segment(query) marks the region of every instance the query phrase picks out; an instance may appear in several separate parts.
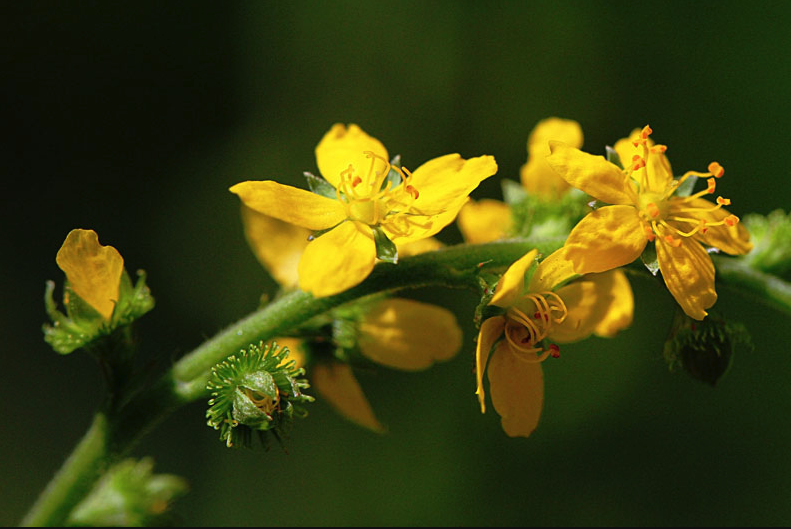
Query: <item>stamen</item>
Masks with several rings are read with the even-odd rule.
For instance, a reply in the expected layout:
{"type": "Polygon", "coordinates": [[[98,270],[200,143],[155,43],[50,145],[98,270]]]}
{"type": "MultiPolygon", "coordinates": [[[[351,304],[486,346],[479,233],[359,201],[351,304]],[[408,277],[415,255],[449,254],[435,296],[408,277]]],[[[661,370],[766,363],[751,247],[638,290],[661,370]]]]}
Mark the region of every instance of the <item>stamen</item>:
{"type": "Polygon", "coordinates": [[[352,181],[351,185],[353,186],[351,187],[355,187],[361,183],[362,183],[362,178],[358,176],[356,176],[352,181]]]}
{"type": "Polygon", "coordinates": [[[657,207],[655,203],[649,203],[646,207],[646,209],[649,214],[652,218],[656,218],[660,215],[660,211],[658,207],[657,207]]]}
{"type": "Polygon", "coordinates": [[[665,242],[671,246],[676,248],[681,246],[681,244],[682,244],[680,239],[676,239],[671,235],[669,234],[664,237],[665,242]]]}
{"type": "Polygon", "coordinates": [[[406,185],[405,190],[408,193],[416,200],[418,199],[419,195],[419,194],[418,190],[411,185],[406,185]]]}
{"type": "Polygon", "coordinates": [[[736,215],[730,214],[732,215],[730,215],[724,219],[725,224],[726,224],[731,227],[735,226],[740,220],[736,215]]]}
{"type": "Polygon", "coordinates": [[[706,226],[707,222],[705,219],[701,218],[699,223],[698,230],[699,230],[701,234],[705,234],[708,230],[708,227],[706,226]]]}
{"type": "Polygon", "coordinates": [[[646,166],[646,163],[644,159],[638,155],[634,155],[632,162],[633,162],[633,166],[632,167],[634,171],[636,171],[646,166]]]}
{"type": "Polygon", "coordinates": [[[716,187],[716,179],[714,178],[709,178],[707,181],[708,186],[707,193],[712,195],[715,191],[716,187]]]}
{"type": "Polygon", "coordinates": [[[717,199],[717,204],[722,205],[730,205],[731,203],[730,199],[724,198],[721,196],[720,195],[717,199]]]}
{"type": "Polygon", "coordinates": [[[653,145],[655,146],[651,147],[650,151],[655,154],[662,154],[666,152],[667,150],[667,146],[665,145],[653,145]]]}
{"type": "Polygon", "coordinates": [[[648,240],[652,242],[655,240],[656,236],[652,229],[648,225],[644,225],[644,231],[646,236],[648,240]]]}
{"type": "Polygon", "coordinates": [[[553,358],[558,358],[560,357],[559,346],[555,344],[550,344],[549,348],[550,354],[553,358]]]}
{"type": "Polygon", "coordinates": [[[646,125],[642,130],[640,134],[640,135],[643,140],[646,140],[652,133],[653,132],[649,125],[646,125]]]}
{"type": "Polygon", "coordinates": [[[717,162],[711,162],[708,167],[708,171],[716,178],[721,178],[724,173],[724,168],[717,162]]]}

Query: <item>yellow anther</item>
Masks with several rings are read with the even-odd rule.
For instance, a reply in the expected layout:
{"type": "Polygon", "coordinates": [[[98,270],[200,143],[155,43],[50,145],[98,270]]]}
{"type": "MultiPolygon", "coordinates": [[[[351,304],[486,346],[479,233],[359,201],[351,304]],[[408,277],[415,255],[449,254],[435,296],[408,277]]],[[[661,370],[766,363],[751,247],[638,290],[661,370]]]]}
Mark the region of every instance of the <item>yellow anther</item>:
{"type": "Polygon", "coordinates": [[[716,186],[716,179],[714,178],[709,178],[707,181],[708,186],[707,193],[712,194],[715,192],[716,186]]]}
{"type": "Polygon", "coordinates": [[[734,226],[738,223],[740,219],[735,215],[732,214],[730,215],[724,219],[725,224],[729,226],[734,226]]]}
{"type": "Polygon", "coordinates": [[[649,214],[652,218],[657,218],[660,214],[660,210],[656,204],[652,202],[652,203],[647,204],[646,209],[649,214]]]}
{"type": "Polygon", "coordinates": [[[658,154],[662,154],[666,152],[667,150],[667,146],[663,145],[655,145],[649,150],[653,153],[658,154]]]}
{"type": "Polygon", "coordinates": [[[726,205],[726,206],[731,204],[731,200],[726,198],[724,198],[721,196],[720,195],[717,199],[717,203],[720,205],[726,205]]]}
{"type": "Polygon", "coordinates": [[[665,242],[671,246],[676,248],[681,246],[681,241],[680,239],[676,239],[671,235],[666,235],[664,238],[665,242]]]}
{"type": "Polygon", "coordinates": [[[701,234],[705,234],[708,230],[708,227],[706,226],[707,222],[705,219],[701,218],[700,220],[699,218],[699,224],[698,229],[701,234]]]}
{"type": "Polygon", "coordinates": [[[653,132],[649,125],[646,125],[642,130],[640,134],[641,139],[646,140],[652,133],[653,132]]]}
{"type": "Polygon", "coordinates": [[[645,161],[642,157],[638,155],[634,155],[633,159],[632,160],[633,166],[633,170],[636,171],[646,166],[646,162],[645,161]]]}
{"type": "Polygon", "coordinates": [[[648,225],[644,225],[644,231],[646,236],[648,240],[649,241],[653,242],[655,240],[656,236],[653,230],[648,225]]]}
{"type": "Polygon", "coordinates": [[[708,170],[714,177],[719,178],[724,175],[724,168],[717,162],[711,162],[708,167],[708,170]]]}

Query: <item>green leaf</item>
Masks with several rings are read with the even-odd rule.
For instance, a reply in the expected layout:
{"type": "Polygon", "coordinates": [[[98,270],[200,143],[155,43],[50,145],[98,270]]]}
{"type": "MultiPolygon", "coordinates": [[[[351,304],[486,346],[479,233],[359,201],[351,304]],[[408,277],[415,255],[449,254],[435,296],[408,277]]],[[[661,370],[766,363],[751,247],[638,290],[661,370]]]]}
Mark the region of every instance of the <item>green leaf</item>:
{"type": "Polygon", "coordinates": [[[397,247],[387,236],[380,226],[374,229],[374,237],[376,248],[377,258],[383,261],[395,264],[398,260],[397,247]]]}
{"type": "Polygon", "coordinates": [[[609,162],[614,164],[623,170],[623,165],[617,152],[610,146],[605,146],[606,154],[606,158],[609,162]]]}
{"type": "Polygon", "coordinates": [[[655,244],[650,242],[646,246],[640,257],[645,267],[652,273],[655,277],[659,271],[659,266],[656,251],[655,244]]]}
{"type": "Polygon", "coordinates": [[[306,177],[309,188],[312,192],[318,195],[333,199],[337,198],[336,189],[322,177],[313,175],[312,173],[306,171],[302,173],[306,177]]]}
{"type": "Polygon", "coordinates": [[[684,182],[679,185],[674,194],[680,197],[684,197],[689,196],[692,192],[698,180],[698,176],[689,176],[684,182]]]}

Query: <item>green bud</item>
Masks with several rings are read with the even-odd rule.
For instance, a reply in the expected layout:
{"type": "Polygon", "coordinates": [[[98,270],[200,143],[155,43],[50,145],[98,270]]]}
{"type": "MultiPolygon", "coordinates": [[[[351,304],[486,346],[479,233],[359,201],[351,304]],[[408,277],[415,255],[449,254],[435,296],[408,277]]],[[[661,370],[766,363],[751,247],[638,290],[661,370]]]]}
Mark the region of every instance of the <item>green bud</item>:
{"type": "Polygon", "coordinates": [[[87,497],[75,507],[68,520],[68,525],[89,526],[160,526],[172,524],[175,520],[168,510],[174,500],[186,493],[188,487],[186,481],[176,475],[160,474],[153,474],[153,462],[150,457],[137,461],[129,458],[113,466],[94,487],[87,497]]]}
{"type": "Polygon", "coordinates": [[[764,272],[770,273],[787,278],[791,277],[791,211],[788,215],[782,210],[778,209],[766,216],[755,214],[751,214],[744,217],[744,223],[749,232],[754,246],[752,251],[744,257],[751,267],[764,272]]]}
{"type": "Polygon", "coordinates": [[[558,200],[544,200],[538,197],[527,194],[520,184],[509,180],[503,180],[502,184],[504,200],[511,207],[512,215],[512,235],[518,237],[540,239],[565,239],[573,228],[590,210],[587,204],[589,197],[580,190],[572,188],[558,200]]]}

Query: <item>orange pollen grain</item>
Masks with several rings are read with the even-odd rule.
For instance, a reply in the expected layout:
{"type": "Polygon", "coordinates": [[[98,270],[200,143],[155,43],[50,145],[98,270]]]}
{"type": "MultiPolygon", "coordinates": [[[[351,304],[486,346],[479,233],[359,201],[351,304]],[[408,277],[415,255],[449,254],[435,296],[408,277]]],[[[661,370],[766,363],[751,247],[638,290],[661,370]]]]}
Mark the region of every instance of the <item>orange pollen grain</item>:
{"type": "Polygon", "coordinates": [[[721,178],[724,174],[724,168],[717,162],[711,162],[708,167],[708,171],[716,178],[721,178]]]}
{"type": "Polygon", "coordinates": [[[671,246],[676,248],[681,246],[681,241],[680,239],[676,239],[671,235],[666,235],[664,238],[665,242],[671,246]]]}
{"type": "Polygon", "coordinates": [[[729,226],[734,226],[738,223],[740,219],[735,215],[732,214],[730,215],[724,219],[724,222],[729,226]]]}
{"type": "Polygon", "coordinates": [[[653,203],[649,203],[646,207],[646,209],[651,217],[655,218],[659,216],[660,215],[660,211],[658,207],[653,203]]]}
{"type": "Polygon", "coordinates": [[[407,185],[405,188],[406,192],[410,194],[415,200],[417,200],[419,196],[419,194],[418,190],[411,185],[407,185]]]}
{"type": "Polygon", "coordinates": [[[715,191],[716,187],[716,179],[714,178],[709,178],[707,181],[708,187],[707,192],[712,195],[715,191]]]}
{"type": "Polygon", "coordinates": [[[642,130],[640,134],[641,138],[643,139],[647,139],[649,135],[651,135],[653,131],[652,130],[649,125],[646,125],[642,130]]]}
{"type": "Polygon", "coordinates": [[[652,153],[659,154],[665,153],[667,150],[667,146],[665,145],[655,145],[650,149],[652,153]]]}
{"type": "Polygon", "coordinates": [[[632,160],[633,164],[633,170],[638,170],[641,168],[645,167],[646,163],[644,159],[638,155],[635,155],[632,160]]]}
{"type": "Polygon", "coordinates": [[[355,187],[361,183],[362,183],[362,181],[361,177],[357,176],[352,181],[352,187],[355,187]]]}
{"type": "Polygon", "coordinates": [[[644,225],[644,228],[645,234],[648,240],[652,242],[654,241],[656,236],[652,229],[648,225],[644,225]]]}
{"type": "Polygon", "coordinates": [[[560,357],[559,346],[555,344],[550,344],[549,348],[550,352],[550,356],[554,358],[558,358],[560,357]]]}
{"type": "Polygon", "coordinates": [[[706,225],[706,220],[702,218],[700,219],[699,220],[699,233],[704,234],[708,231],[708,227],[706,225]]]}
{"type": "Polygon", "coordinates": [[[731,200],[730,199],[724,198],[721,196],[720,195],[717,199],[717,203],[720,205],[729,205],[731,204],[731,200]]]}

